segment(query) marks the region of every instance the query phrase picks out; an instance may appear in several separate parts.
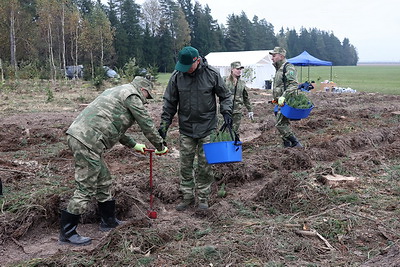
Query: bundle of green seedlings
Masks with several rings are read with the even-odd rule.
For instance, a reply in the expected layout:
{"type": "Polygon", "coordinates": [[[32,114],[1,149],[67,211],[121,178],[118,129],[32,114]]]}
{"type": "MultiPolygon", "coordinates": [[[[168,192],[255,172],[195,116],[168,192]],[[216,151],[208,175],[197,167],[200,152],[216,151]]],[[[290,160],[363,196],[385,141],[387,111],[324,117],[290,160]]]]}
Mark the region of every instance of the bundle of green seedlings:
{"type": "Polygon", "coordinates": [[[230,141],[234,141],[234,139],[229,132],[229,130],[224,130],[226,131],[216,131],[211,134],[211,141],[212,143],[219,142],[230,141]]]}
{"type": "Polygon", "coordinates": [[[285,103],[291,107],[298,109],[308,109],[312,107],[313,105],[312,101],[304,94],[302,93],[292,93],[287,99],[285,103]]]}

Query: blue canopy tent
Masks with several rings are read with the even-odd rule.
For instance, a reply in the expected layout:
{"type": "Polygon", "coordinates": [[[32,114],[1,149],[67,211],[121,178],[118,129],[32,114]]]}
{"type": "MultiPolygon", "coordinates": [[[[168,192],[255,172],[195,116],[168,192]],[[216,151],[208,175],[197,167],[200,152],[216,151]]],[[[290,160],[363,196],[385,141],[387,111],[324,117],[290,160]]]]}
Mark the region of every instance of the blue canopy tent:
{"type": "Polygon", "coordinates": [[[324,61],[317,58],[311,55],[306,51],[304,51],[299,55],[295,57],[288,59],[287,60],[287,61],[296,66],[301,66],[301,77],[300,82],[302,79],[302,66],[308,66],[308,81],[309,79],[309,66],[331,66],[330,79],[331,81],[332,79],[332,62],[328,61],[324,61]]]}

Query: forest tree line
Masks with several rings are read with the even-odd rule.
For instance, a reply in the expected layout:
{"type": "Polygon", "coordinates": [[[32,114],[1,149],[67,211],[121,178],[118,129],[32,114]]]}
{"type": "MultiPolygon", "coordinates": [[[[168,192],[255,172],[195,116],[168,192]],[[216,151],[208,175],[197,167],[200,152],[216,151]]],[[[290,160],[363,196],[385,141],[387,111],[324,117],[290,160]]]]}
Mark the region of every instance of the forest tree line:
{"type": "Polygon", "coordinates": [[[342,42],[331,32],[321,31],[316,28],[308,29],[302,27],[299,32],[294,29],[281,29],[275,33],[274,26],[265,19],[255,16],[249,19],[245,13],[228,15],[226,25],[212,18],[212,12],[208,5],[202,6],[199,2],[191,0],[147,0],[141,5],[136,4],[134,0],[110,0],[105,4],[98,0],[0,0],[0,66],[2,78],[30,78],[55,79],[64,77],[63,70],[68,66],[84,65],[87,78],[95,78],[97,72],[101,72],[104,65],[121,70],[132,65],[155,72],[171,72],[174,68],[177,54],[182,47],[189,45],[196,47],[203,56],[211,52],[261,50],[269,50],[280,45],[288,50],[287,58],[293,57],[306,50],[315,57],[330,61],[335,65],[357,65],[358,55],[356,49],[346,37],[342,42]]]}

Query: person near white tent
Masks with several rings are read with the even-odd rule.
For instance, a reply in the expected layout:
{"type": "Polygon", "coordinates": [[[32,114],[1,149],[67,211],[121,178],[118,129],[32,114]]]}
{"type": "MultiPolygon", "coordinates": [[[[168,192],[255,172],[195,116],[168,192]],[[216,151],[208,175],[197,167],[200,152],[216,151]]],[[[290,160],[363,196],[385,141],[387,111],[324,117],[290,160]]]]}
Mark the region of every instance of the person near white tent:
{"type": "Polygon", "coordinates": [[[248,89],[249,89],[246,85],[245,81],[241,80],[242,70],[245,68],[242,66],[240,61],[235,61],[230,64],[231,71],[229,76],[225,76],[224,80],[226,87],[230,90],[232,94],[233,104],[232,111],[233,129],[239,136],[239,131],[241,120],[243,116],[243,108],[245,107],[248,113],[248,117],[252,120],[254,120],[253,108],[248,95],[248,89]]]}
{"type": "Polygon", "coordinates": [[[212,52],[207,55],[206,56],[208,64],[218,69],[222,77],[229,76],[231,71],[230,64],[233,60],[240,61],[242,66],[244,67],[241,78],[246,84],[247,88],[258,89],[272,89],[266,86],[267,85],[267,81],[270,82],[275,73],[275,69],[272,64],[271,58],[269,54],[272,50],[257,50],[255,51],[245,51],[223,52],[212,52]]]}
{"type": "MultiPolygon", "coordinates": [[[[274,79],[272,92],[273,98],[273,103],[277,103],[279,106],[283,106],[287,97],[292,93],[298,91],[297,72],[294,66],[286,60],[286,49],[279,47],[275,47],[273,51],[271,52],[273,64],[276,70],[276,73],[274,79]]],[[[294,134],[290,126],[290,119],[286,117],[278,110],[275,115],[276,115],[276,125],[275,125],[279,132],[283,141],[283,147],[302,147],[302,144],[298,140],[294,134]]]]}

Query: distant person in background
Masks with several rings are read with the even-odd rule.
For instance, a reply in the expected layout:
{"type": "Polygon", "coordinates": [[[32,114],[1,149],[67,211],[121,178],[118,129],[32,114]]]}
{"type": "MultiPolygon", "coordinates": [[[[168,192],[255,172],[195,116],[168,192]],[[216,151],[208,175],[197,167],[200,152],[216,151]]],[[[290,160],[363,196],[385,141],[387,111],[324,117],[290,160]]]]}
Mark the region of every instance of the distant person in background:
{"type": "Polygon", "coordinates": [[[207,163],[202,144],[211,142],[211,134],[216,131],[217,123],[217,99],[219,100],[220,110],[226,124],[232,126],[232,119],[231,115],[232,107],[232,100],[230,91],[225,86],[225,84],[217,69],[209,66],[205,58],[200,57],[198,50],[190,45],[182,49],[178,55],[178,61],[175,66],[175,70],[172,74],[164,94],[164,100],[159,131],[160,135],[165,139],[169,128],[176,113],[178,113],[180,140],[180,190],[183,196],[183,200],[176,206],[176,211],[183,211],[195,203],[195,196],[197,192],[198,204],[198,210],[203,211],[209,208],[208,198],[211,192],[211,187],[214,181],[214,175],[211,166],[207,163]],[[197,171],[195,168],[195,158],[197,155],[197,171]]]}
{"type": "Polygon", "coordinates": [[[67,209],[61,211],[60,230],[59,242],[75,245],[87,245],[91,243],[91,238],[80,236],[76,231],[80,217],[86,210],[89,202],[94,197],[98,202],[98,206],[101,219],[100,231],[109,231],[122,223],[116,217],[116,204],[111,192],[112,178],[103,156],[104,151],[119,143],[138,152],[145,153],[146,146],[136,142],[131,136],[124,134],[134,123],[138,124],[143,133],[156,149],[155,154],[160,155],[167,153],[168,148],[163,145],[163,141],[154,125],[151,117],[143,105],[152,98],[151,91],[154,85],[144,77],[136,76],[131,83],[107,89],[85,108],[72,123],[66,132],[68,145],[73,154],[75,162],[75,175],[76,189],[68,204],[67,209]]]}
{"type": "Polygon", "coordinates": [[[303,82],[305,83],[299,84],[298,89],[301,89],[303,91],[309,91],[315,88],[314,87],[314,86],[311,84],[315,82],[313,80],[312,83],[309,83],[308,81],[303,82]]]}
{"type": "Polygon", "coordinates": [[[230,66],[231,71],[229,76],[224,77],[225,84],[227,88],[231,91],[232,95],[233,105],[232,115],[233,125],[233,129],[239,136],[239,130],[243,113],[243,107],[247,107],[246,108],[248,112],[248,117],[252,120],[254,120],[254,115],[253,110],[248,94],[248,88],[245,83],[245,81],[241,80],[242,71],[244,68],[239,61],[233,61],[230,66]]]}
{"type": "MultiPolygon", "coordinates": [[[[273,51],[271,52],[273,64],[276,70],[276,73],[274,78],[272,94],[273,96],[273,102],[277,103],[279,106],[283,106],[285,102],[287,97],[298,90],[297,73],[295,67],[291,63],[287,62],[286,57],[286,49],[279,47],[275,47],[273,51]]],[[[278,130],[283,141],[283,147],[302,147],[301,143],[298,140],[295,136],[290,126],[290,120],[282,114],[279,110],[276,114],[276,125],[275,125],[278,130]]]]}

